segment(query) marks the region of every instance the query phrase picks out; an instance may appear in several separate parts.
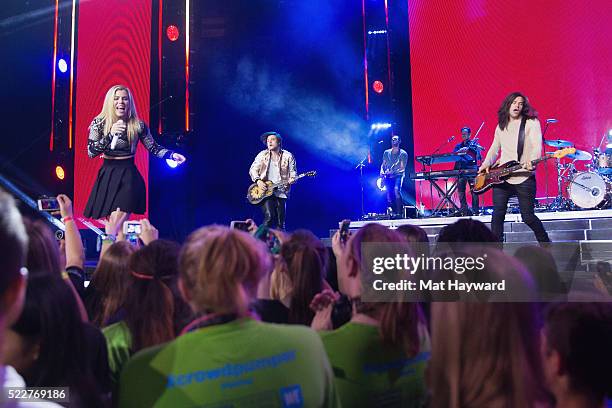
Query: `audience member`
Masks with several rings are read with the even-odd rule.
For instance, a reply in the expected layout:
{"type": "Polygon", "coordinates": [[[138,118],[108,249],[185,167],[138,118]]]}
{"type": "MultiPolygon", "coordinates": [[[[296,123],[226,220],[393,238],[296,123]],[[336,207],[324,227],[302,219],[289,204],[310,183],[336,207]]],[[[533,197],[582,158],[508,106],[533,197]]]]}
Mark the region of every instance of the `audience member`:
{"type": "MultiPolygon", "coordinates": [[[[422,406],[426,396],[424,377],[425,368],[430,352],[430,342],[423,316],[418,303],[400,302],[362,302],[362,267],[362,243],[372,242],[408,245],[405,238],[399,233],[377,224],[368,224],[350,237],[344,248],[337,233],[333,238],[334,251],[338,259],[338,274],[340,291],[348,296],[352,303],[352,317],[350,322],[333,331],[321,332],[322,339],[334,371],[336,385],[343,406],[353,407],[389,406],[394,407],[422,406]]],[[[330,329],[332,304],[320,305],[312,327],[330,329]]]]}
{"type": "Polygon", "coordinates": [[[111,245],[100,258],[84,295],[85,303],[91,322],[96,326],[101,328],[117,322],[124,318],[123,305],[127,297],[127,293],[131,278],[128,266],[129,258],[135,250],[129,242],[121,241],[111,245]]]}
{"type": "Polygon", "coordinates": [[[518,248],[513,256],[524,265],[531,276],[536,285],[540,299],[543,301],[561,300],[561,297],[567,293],[566,285],[562,281],[554,258],[550,251],[539,246],[531,245],[518,248]]]}
{"type": "Polygon", "coordinates": [[[172,340],[189,319],[187,306],[180,296],[177,285],[179,245],[173,242],[164,240],[156,240],[133,253],[129,262],[130,277],[126,297],[123,303],[124,319],[107,327],[103,331],[107,339],[109,362],[113,384],[117,385],[122,367],[131,355],[142,349],[172,340]]]}
{"type": "Polygon", "coordinates": [[[439,232],[437,242],[443,242],[450,243],[455,242],[464,243],[468,242],[477,243],[494,243],[498,241],[490,229],[483,222],[473,219],[460,219],[454,223],[443,227],[439,232]]]}
{"type": "Polygon", "coordinates": [[[6,332],[3,351],[4,363],[12,366],[23,376],[28,387],[69,387],[70,402],[75,406],[84,406],[91,407],[102,406],[110,391],[108,363],[104,338],[97,328],[81,321],[73,294],[70,289],[58,275],[40,274],[29,277],[24,307],[20,317],[6,332]]]}
{"type": "Polygon", "coordinates": [[[180,262],[180,288],[185,298],[199,317],[188,325],[181,336],[167,344],[140,352],[129,361],[120,379],[119,406],[126,407],[217,405],[251,404],[262,406],[338,406],[331,369],[320,340],[310,328],[297,325],[278,325],[259,322],[250,318],[248,308],[255,295],[260,280],[271,268],[270,256],[265,245],[246,233],[218,226],[199,228],[189,236],[181,251],[180,262]]]}
{"type": "MultiPolygon", "coordinates": [[[[550,397],[545,390],[542,368],[538,357],[540,320],[538,304],[525,302],[507,302],[489,303],[472,301],[468,302],[433,302],[431,309],[432,356],[428,372],[428,383],[430,391],[432,408],[487,407],[550,407],[550,397]]],[[[498,250],[488,247],[484,273],[493,280],[513,280],[512,287],[516,289],[521,282],[524,290],[533,292],[533,282],[520,263],[498,250]]]]}
{"type": "Polygon", "coordinates": [[[605,407],[605,397],[612,398],[612,377],[609,372],[612,362],[612,303],[602,302],[590,303],[561,303],[551,305],[546,314],[545,323],[542,333],[541,352],[546,380],[550,390],[555,396],[557,408],[605,407]]]}

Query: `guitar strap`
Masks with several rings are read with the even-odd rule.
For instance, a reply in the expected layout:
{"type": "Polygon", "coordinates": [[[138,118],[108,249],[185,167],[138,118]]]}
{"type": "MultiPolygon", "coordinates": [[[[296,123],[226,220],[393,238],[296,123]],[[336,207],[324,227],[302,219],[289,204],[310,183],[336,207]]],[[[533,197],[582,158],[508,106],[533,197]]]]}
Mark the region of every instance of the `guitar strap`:
{"type": "Polygon", "coordinates": [[[517,147],[517,161],[521,162],[520,161],[523,153],[524,148],[525,136],[525,130],[527,117],[523,116],[521,122],[519,130],[518,140],[517,147]]]}

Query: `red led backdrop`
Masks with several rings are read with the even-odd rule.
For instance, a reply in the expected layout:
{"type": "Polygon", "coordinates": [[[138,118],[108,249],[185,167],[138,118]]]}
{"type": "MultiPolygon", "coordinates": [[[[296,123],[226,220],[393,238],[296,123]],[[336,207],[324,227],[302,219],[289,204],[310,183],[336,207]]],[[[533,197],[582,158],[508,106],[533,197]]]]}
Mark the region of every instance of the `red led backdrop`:
{"type": "MultiPolygon", "coordinates": [[[[116,0],[93,0],[81,2],[79,6],[76,92],[75,171],[74,205],[76,214],[81,215],[98,171],[102,163],[102,158],[90,159],[87,155],[87,143],[88,127],[92,120],[101,110],[105,94],[110,87],[116,84],[124,84],[132,90],[140,118],[149,123],[150,82],[151,26],[151,0],[130,0],[129,2],[116,0]]],[[[136,155],[136,164],[148,186],[148,153],[140,143],[136,155]]]]}
{"type": "MultiPolygon", "coordinates": [[[[612,2],[608,0],[594,0],[584,3],[569,0],[547,1],[518,0],[514,1],[472,0],[409,0],[410,54],[411,58],[415,149],[415,155],[429,154],[454,134],[457,139],[440,150],[448,153],[460,137],[460,128],[466,124],[475,132],[483,120],[485,125],[479,136],[481,144],[489,149],[497,122],[496,113],[505,95],[516,90],[524,92],[539,113],[542,127],[546,118],[557,118],[560,122],[550,127],[545,137],[571,140],[580,149],[591,151],[612,124],[612,48],[609,43],[612,36],[612,2]]],[[[554,162],[548,165],[549,197],[557,193],[554,162]]],[[[538,172],[538,197],[545,196],[545,172],[543,166],[538,172]]],[[[429,188],[424,188],[424,196],[429,196],[429,188]]],[[[484,195],[490,204],[490,192],[484,195]]]]}

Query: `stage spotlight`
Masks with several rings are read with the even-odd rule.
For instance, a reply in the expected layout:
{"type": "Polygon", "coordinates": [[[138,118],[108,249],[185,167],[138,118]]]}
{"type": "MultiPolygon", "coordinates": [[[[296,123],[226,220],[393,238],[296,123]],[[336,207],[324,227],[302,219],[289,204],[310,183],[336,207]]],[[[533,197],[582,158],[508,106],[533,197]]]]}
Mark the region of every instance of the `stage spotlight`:
{"type": "Polygon", "coordinates": [[[60,72],[64,73],[66,72],[68,68],[67,63],[63,58],[60,58],[58,62],[58,68],[60,72]]]}
{"type": "Polygon", "coordinates": [[[62,166],[58,165],[57,165],[55,169],[55,173],[57,178],[60,180],[64,180],[65,176],[65,172],[62,166]]]}
{"type": "Polygon", "coordinates": [[[166,30],[166,33],[167,37],[169,40],[174,42],[174,41],[178,40],[179,36],[179,32],[178,28],[174,25],[169,25],[166,30]]]}
{"type": "Polygon", "coordinates": [[[382,82],[378,80],[377,80],[375,81],[374,81],[372,86],[374,91],[379,94],[380,94],[383,92],[384,88],[384,86],[382,82]]]}
{"type": "Polygon", "coordinates": [[[174,169],[175,168],[178,166],[178,162],[174,160],[170,159],[166,159],[166,162],[167,166],[174,169]]]}
{"type": "Polygon", "coordinates": [[[388,123],[374,123],[371,125],[371,129],[374,130],[378,130],[387,129],[391,128],[392,124],[388,123]]]}
{"type": "Polygon", "coordinates": [[[376,181],[376,185],[378,189],[382,192],[386,191],[386,186],[382,177],[379,177],[376,181]]]}

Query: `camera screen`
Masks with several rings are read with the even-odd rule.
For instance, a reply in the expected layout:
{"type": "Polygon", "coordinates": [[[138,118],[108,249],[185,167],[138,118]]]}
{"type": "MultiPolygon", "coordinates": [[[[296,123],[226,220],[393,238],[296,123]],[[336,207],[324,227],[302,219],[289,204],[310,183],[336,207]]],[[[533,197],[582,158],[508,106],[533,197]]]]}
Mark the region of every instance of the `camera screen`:
{"type": "Polygon", "coordinates": [[[59,210],[59,204],[56,198],[47,198],[45,199],[41,199],[39,200],[40,210],[44,211],[48,211],[59,210]]]}
{"type": "Polygon", "coordinates": [[[126,232],[128,234],[140,234],[141,232],[141,227],[140,223],[127,223],[126,232]]]}

